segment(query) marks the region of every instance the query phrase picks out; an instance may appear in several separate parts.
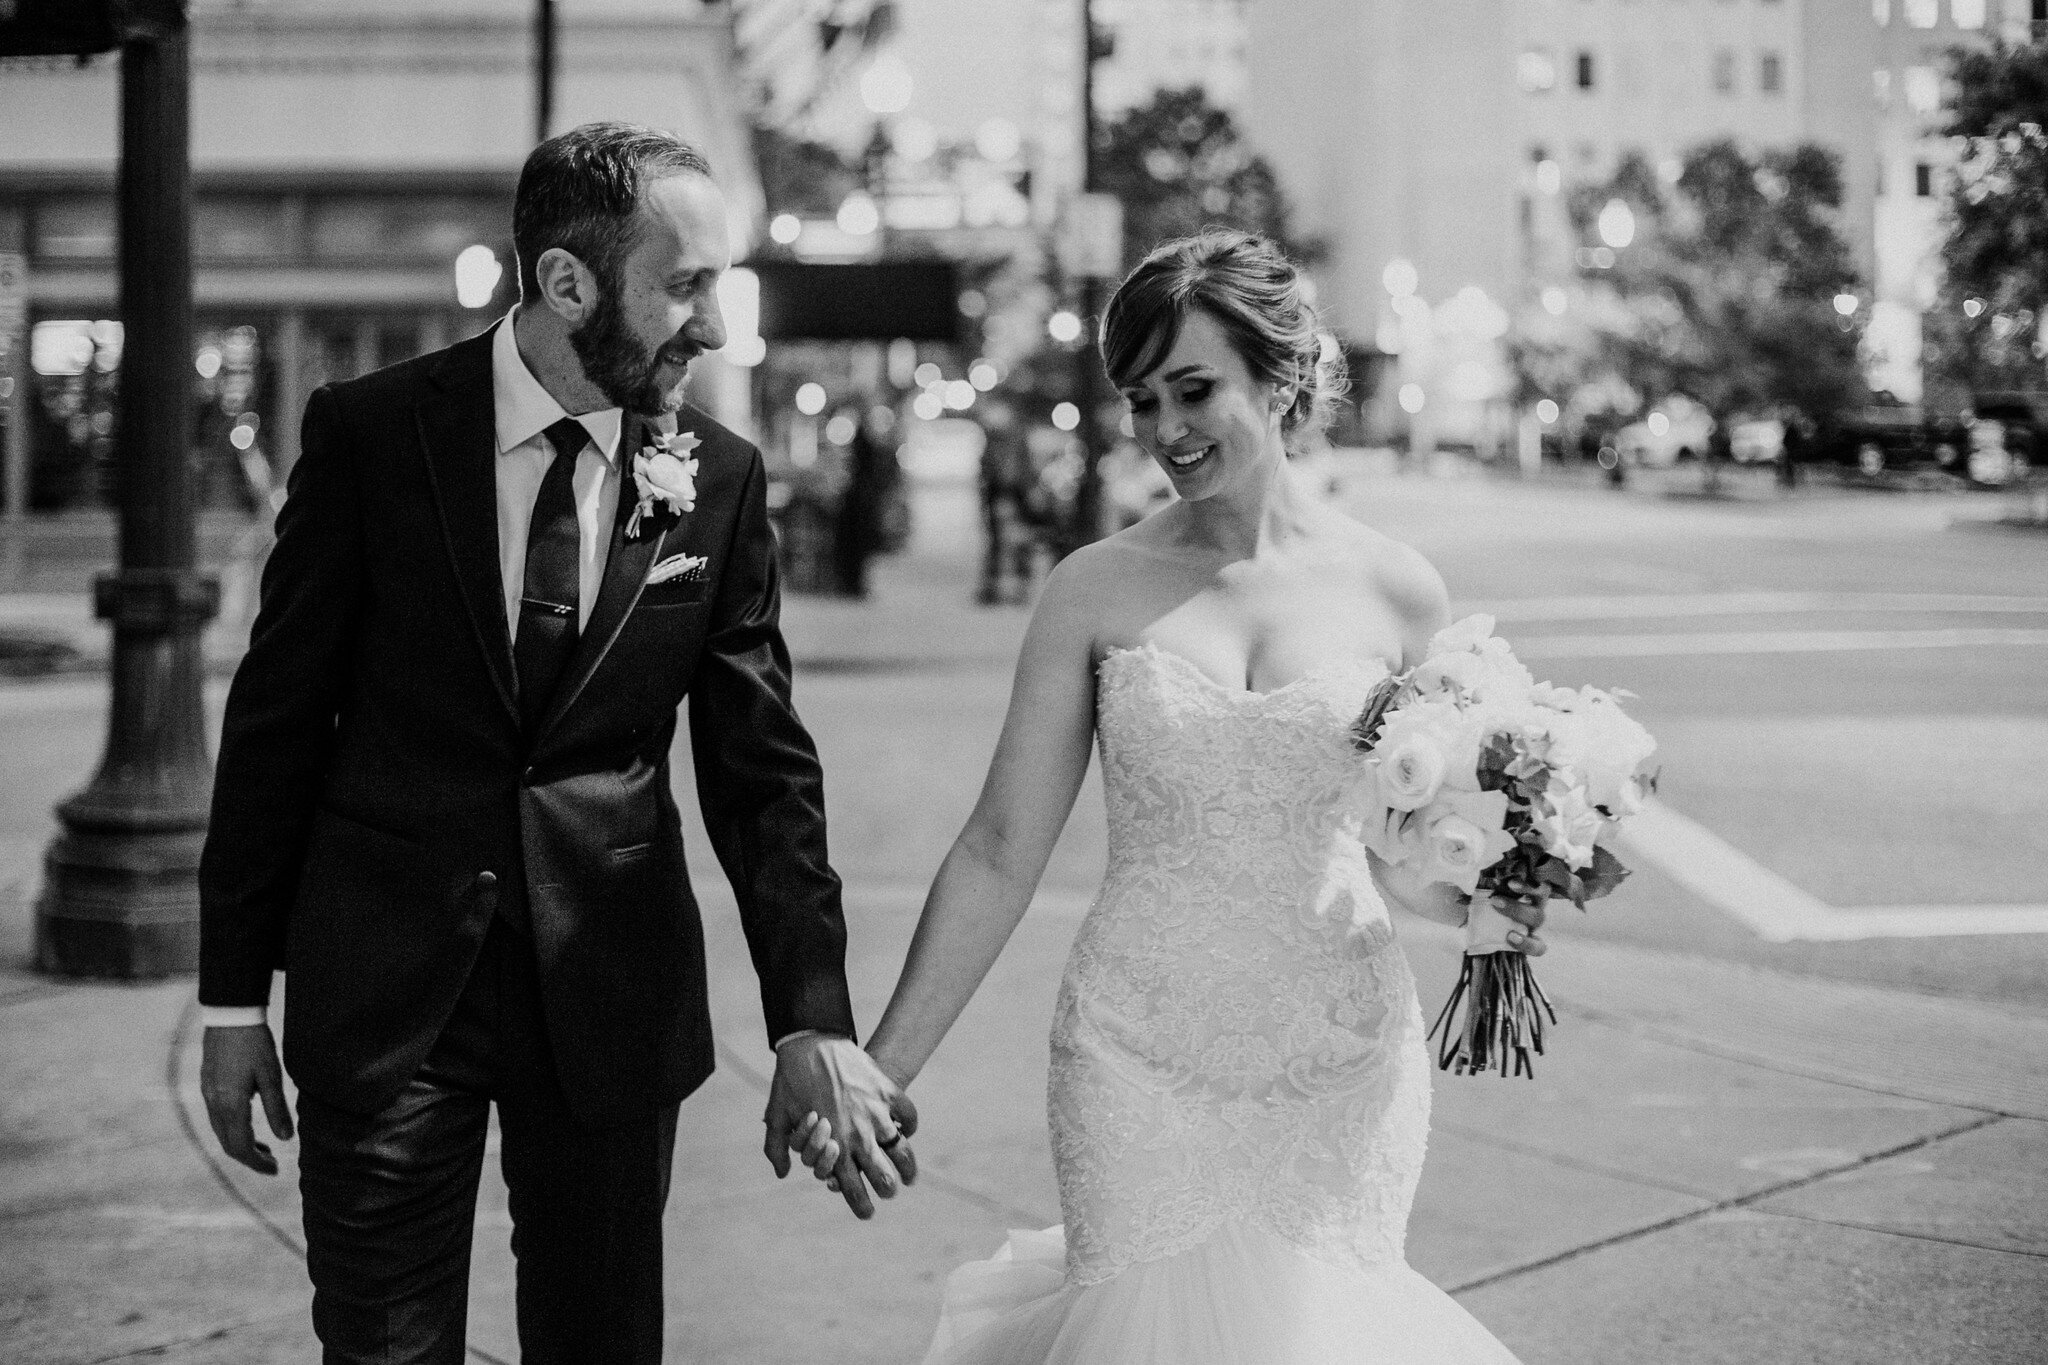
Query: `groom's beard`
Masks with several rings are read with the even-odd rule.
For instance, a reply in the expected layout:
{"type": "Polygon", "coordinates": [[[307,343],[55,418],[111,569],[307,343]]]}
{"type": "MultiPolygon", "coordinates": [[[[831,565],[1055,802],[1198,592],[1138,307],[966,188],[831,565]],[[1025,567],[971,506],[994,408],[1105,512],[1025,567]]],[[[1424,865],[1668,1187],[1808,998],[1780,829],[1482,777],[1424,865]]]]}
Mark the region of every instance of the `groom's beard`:
{"type": "Polygon", "coordinates": [[[628,329],[616,290],[601,291],[596,305],[585,321],[568,336],[587,378],[611,404],[634,414],[654,416],[675,411],[682,405],[683,379],[665,391],[659,383],[664,354],[685,364],[697,351],[680,342],[659,351],[646,346],[628,329]]]}

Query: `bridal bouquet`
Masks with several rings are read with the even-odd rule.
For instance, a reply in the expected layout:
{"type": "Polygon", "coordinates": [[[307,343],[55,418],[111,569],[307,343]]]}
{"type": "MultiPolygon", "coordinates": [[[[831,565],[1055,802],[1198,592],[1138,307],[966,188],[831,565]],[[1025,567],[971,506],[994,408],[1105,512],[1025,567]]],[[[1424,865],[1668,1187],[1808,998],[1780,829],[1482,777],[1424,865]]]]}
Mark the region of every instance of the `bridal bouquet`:
{"type": "Polygon", "coordinates": [[[1462,975],[1428,1035],[1444,1032],[1437,1057],[1442,1070],[1533,1074],[1529,1053],[1542,1053],[1544,1016],[1556,1017],[1524,954],[1509,947],[1506,935],[1518,925],[1491,907],[1489,893],[1516,894],[1511,883],[1546,889],[1580,906],[1615,889],[1628,872],[1602,842],[1618,821],[1638,810],[1656,781],[1644,768],[1656,741],[1621,708],[1614,694],[1591,687],[1574,690],[1539,682],[1493,632],[1494,618],[1481,614],[1465,618],[1435,635],[1424,662],[1376,686],[1352,731],[1355,744],[1368,756],[1355,796],[1364,817],[1360,840],[1384,861],[1472,896],[1462,975]]]}

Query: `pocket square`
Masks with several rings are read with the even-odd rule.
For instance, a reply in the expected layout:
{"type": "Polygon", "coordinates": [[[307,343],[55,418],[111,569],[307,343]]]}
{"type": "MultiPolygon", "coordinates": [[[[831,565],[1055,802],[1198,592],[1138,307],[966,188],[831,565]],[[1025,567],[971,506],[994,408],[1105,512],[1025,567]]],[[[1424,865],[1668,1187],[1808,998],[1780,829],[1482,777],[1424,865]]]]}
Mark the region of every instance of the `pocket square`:
{"type": "Polygon", "coordinates": [[[706,556],[679,554],[659,562],[650,570],[646,583],[651,585],[678,580],[689,582],[702,581],[707,563],[706,556]]]}

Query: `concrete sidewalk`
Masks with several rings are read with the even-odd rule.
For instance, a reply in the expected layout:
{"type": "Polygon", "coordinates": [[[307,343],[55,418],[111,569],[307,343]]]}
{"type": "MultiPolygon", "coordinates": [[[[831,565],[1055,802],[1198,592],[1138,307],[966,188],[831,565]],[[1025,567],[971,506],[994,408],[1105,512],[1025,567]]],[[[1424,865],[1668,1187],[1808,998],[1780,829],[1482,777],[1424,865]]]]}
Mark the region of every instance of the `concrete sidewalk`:
{"type": "MultiPolygon", "coordinates": [[[[1539,970],[1565,1018],[1533,1082],[1439,1076],[1430,1163],[1411,1227],[1410,1257],[1533,1365],[1634,1365],[1638,1362],[2044,1362],[2048,1351],[2048,1020],[1979,1004],[1843,984],[1580,935],[1564,920],[1539,970]]],[[[310,1362],[318,1358],[308,1323],[291,1147],[275,1181],[230,1166],[215,1152],[196,1093],[197,1031],[189,981],[134,987],[52,981],[26,972],[31,898],[51,801],[83,780],[100,743],[103,683],[86,678],[0,687],[0,741],[12,787],[0,805],[0,1358],[10,1362],[310,1362]]],[[[715,867],[692,868],[706,910],[722,1067],[684,1110],[667,1238],[671,1361],[905,1362],[921,1355],[946,1271],[993,1250],[1006,1230],[1058,1221],[1041,1101],[1054,985],[1101,860],[1100,797],[1092,778],[1034,910],[918,1086],[926,1179],[863,1225],[807,1178],[775,1183],[759,1153],[759,1117],[770,1061],[738,920],[715,867]]],[[[959,559],[928,552],[883,564],[871,604],[792,600],[787,619],[804,711],[826,754],[836,861],[849,882],[850,970],[860,1020],[871,1026],[891,986],[929,875],[980,780],[1024,617],[1018,609],[974,610],[959,559]]],[[[504,1189],[486,1169],[471,1297],[473,1357],[516,1360],[504,1189]]],[[[1456,972],[1452,934],[1406,919],[1399,927],[1431,1015],[1456,972]]],[[[957,507],[931,509],[922,531],[945,546],[957,507]]]]}

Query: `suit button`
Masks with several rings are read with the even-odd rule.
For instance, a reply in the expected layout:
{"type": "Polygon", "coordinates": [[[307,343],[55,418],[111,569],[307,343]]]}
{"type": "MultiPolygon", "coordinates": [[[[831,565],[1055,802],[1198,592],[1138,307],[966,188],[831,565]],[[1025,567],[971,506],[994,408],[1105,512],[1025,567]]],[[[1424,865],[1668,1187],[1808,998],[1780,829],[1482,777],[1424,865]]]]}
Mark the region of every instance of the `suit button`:
{"type": "Polygon", "coordinates": [[[523,770],[523,780],[530,784],[534,781],[536,774],[535,767],[529,766],[523,770]]]}
{"type": "Polygon", "coordinates": [[[474,880],[474,887],[479,892],[486,892],[494,890],[498,880],[494,872],[488,871],[478,873],[474,880]]]}

